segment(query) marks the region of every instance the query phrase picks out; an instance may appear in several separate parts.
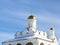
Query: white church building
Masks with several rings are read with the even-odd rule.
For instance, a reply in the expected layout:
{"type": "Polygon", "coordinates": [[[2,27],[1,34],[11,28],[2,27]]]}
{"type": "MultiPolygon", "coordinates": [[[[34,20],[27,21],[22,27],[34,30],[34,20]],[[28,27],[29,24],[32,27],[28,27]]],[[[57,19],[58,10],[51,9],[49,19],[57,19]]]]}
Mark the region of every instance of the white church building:
{"type": "Polygon", "coordinates": [[[37,21],[35,16],[31,15],[28,17],[27,26],[27,27],[24,31],[20,32],[16,32],[15,37],[13,40],[10,40],[2,42],[2,45],[58,45],[58,41],[55,35],[55,32],[53,28],[50,28],[49,32],[50,30],[50,35],[49,35],[45,32],[44,32],[41,30],[37,30],[36,25],[36,21],[37,21]]]}

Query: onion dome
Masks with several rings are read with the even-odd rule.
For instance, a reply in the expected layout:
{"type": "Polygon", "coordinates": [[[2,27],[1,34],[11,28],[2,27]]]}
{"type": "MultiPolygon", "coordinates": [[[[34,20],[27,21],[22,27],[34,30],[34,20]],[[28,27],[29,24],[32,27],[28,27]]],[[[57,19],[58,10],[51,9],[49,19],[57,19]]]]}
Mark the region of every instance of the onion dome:
{"type": "Polygon", "coordinates": [[[27,18],[30,19],[36,19],[36,17],[32,15],[31,15],[27,18]]]}
{"type": "Polygon", "coordinates": [[[50,30],[53,30],[53,28],[50,28],[50,30]]]}

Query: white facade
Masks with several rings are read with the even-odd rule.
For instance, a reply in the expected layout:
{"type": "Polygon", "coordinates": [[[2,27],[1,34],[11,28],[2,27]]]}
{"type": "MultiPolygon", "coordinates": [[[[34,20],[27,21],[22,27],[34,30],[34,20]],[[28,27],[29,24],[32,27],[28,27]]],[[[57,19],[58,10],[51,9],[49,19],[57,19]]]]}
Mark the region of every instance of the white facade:
{"type": "Polygon", "coordinates": [[[40,30],[37,30],[36,25],[36,17],[31,15],[31,16],[28,17],[27,28],[28,29],[26,29],[22,32],[16,32],[15,37],[15,39],[2,42],[2,45],[58,45],[58,41],[54,33],[54,32],[53,28],[50,28],[50,35],[49,37],[47,33],[42,31],[43,30],[38,31],[40,30]]]}

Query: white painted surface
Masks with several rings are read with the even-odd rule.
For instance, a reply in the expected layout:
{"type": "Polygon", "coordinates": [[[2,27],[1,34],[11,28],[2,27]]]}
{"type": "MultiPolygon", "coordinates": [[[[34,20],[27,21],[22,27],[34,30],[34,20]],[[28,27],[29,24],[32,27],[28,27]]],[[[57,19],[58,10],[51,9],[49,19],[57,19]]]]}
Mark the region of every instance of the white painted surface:
{"type": "Polygon", "coordinates": [[[36,29],[36,19],[30,19],[29,18],[28,23],[29,30],[27,30],[27,29],[22,32],[17,32],[15,35],[15,39],[6,41],[3,42],[3,45],[9,45],[9,44],[13,45],[17,45],[19,43],[23,45],[25,45],[29,42],[32,42],[33,44],[34,45],[40,45],[42,43],[45,45],[50,45],[48,44],[53,45],[58,45],[58,41],[55,35],[54,30],[50,30],[50,35],[48,39],[48,35],[45,31],[44,33],[41,29],[40,31],[36,29]],[[51,39],[54,38],[54,40],[51,39]],[[29,26],[30,26],[30,27],[29,28],[29,26]]]}

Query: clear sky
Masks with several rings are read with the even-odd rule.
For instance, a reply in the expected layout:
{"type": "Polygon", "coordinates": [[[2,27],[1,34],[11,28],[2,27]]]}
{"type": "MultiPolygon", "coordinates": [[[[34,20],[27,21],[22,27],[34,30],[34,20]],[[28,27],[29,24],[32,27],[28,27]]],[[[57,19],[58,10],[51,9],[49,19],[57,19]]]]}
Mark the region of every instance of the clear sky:
{"type": "Polygon", "coordinates": [[[15,32],[18,31],[23,31],[27,26],[27,19],[30,14],[31,9],[32,10],[32,14],[37,17],[37,29],[44,31],[46,31],[48,34],[49,32],[50,27],[53,27],[55,31],[55,35],[56,35],[59,41],[60,44],[60,0],[0,0],[0,45],[2,45],[2,42],[6,40],[13,39],[14,37],[15,32]]]}

